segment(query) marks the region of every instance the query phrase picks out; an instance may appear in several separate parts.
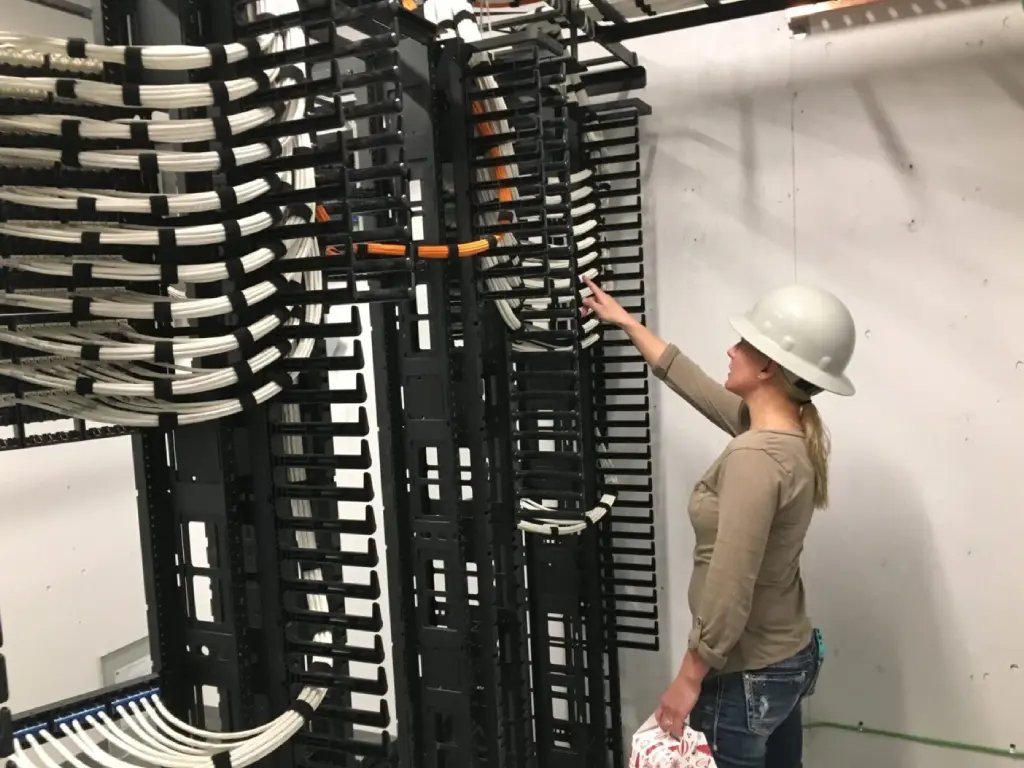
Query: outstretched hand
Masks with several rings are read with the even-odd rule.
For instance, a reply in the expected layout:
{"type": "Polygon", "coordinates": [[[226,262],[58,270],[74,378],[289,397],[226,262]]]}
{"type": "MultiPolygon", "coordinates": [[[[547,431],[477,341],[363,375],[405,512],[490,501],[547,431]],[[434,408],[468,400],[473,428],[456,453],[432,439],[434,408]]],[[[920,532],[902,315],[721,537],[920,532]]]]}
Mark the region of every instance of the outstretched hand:
{"type": "Polygon", "coordinates": [[[593,295],[583,298],[582,302],[585,309],[594,314],[601,321],[615,326],[622,327],[632,319],[628,312],[613,298],[600,288],[589,277],[583,276],[583,282],[591,291],[593,295]]]}

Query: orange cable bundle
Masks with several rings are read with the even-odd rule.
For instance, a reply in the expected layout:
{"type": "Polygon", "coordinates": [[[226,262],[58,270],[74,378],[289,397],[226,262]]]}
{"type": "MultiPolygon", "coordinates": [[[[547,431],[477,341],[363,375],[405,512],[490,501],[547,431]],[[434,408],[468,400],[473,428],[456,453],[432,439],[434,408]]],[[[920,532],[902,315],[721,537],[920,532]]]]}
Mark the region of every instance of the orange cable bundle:
{"type": "MultiPolygon", "coordinates": [[[[498,234],[454,246],[442,245],[416,245],[415,250],[417,257],[425,259],[445,259],[452,255],[462,258],[477,256],[495,247],[502,235],[498,234]]],[[[407,246],[400,244],[374,243],[357,243],[357,249],[364,254],[385,257],[401,257],[407,254],[407,246]]],[[[499,186],[498,191],[498,200],[503,203],[512,202],[512,186],[499,186]]],[[[316,205],[316,221],[325,222],[331,219],[323,205],[316,205]]],[[[494,125],[485,122],[478,125],[479,133],[486,136],[495,134],[494,125]]],[[[501,180],[511,178],[509,166],[497,166],[495,175],[501,180]]],[[[471,106],[472,112],[477,115],[485,113],[481,102],[474,102],[471,106]]],[[[486,154],[492,158],[501,156],[498,147],[491,147],[486,154]]],[[[341,252],[335,246],[329,246],[326,251],[327,255],[337,255],[341,252]]]]}

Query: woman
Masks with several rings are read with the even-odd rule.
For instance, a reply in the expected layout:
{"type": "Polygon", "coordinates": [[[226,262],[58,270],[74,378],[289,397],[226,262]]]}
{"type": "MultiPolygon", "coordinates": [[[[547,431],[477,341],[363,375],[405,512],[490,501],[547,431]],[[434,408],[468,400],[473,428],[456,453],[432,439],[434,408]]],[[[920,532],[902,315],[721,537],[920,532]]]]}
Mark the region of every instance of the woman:
{"type": "Polygon", "coordinates": [[[719,768],[798,768],[802,765],[801,699],[813,692],[823,658],[821,639],[807,617],[799,560],[813,512],[828,505],[829,438],[811,398],[822,391],[851,396],[855,390],[844,372],[855,348],[855,326],[848,309],[832,294],[804,286],[790,286],[767,294],[745,315],[730,321],[741,340],[729,350],[729,374],[724,386],[715,382],[674,346],[658,338],[591,281],[585,281],[593,294],[582,303],[601,320],[624,330],[658,377],[733,439],[695,487],[687,508],[697,538],[688,599],[694,622],[679,672],[661,699],[655,718],[664,730],[680,736],[686,719],[707,737],[719,768]]]}

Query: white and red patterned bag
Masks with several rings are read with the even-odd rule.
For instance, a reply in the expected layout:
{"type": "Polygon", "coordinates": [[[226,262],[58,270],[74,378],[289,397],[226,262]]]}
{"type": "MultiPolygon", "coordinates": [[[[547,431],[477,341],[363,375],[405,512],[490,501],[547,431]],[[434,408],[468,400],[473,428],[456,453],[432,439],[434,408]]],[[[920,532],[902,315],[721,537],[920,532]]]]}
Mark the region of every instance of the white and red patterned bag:
{"type": "Polygon", "coordinates": [[[716,768],[712,753],[703,734],[686,726],[681,740],[662,730],[653,715],[637,730],[632,739],[632,753],[628,766],[632,768],[716,768]]]}

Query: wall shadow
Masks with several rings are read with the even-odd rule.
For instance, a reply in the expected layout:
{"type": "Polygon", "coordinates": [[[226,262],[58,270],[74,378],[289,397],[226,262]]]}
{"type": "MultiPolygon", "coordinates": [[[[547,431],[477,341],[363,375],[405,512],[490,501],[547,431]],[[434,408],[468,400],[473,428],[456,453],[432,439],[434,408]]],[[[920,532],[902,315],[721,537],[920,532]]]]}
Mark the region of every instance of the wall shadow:
{"type": "MultiPolygon", "coordinates": [[[[845,457],[833,480],[834,507],[815,519],[804,557],[804,576],[813,620],[824,632],[827,656],[816,695],[807,702],[807,719],[812,722],[832,722],[949,739],[959,736],[968,741],[972,728],[971,715],[961,691],[970,673],[961,660],[962,635],[954,621],[927,506],[905,472],[876,458],[879,452],[859,450],[845,457]],[[931,702],[924,708],[910,702],[931,702]]],[[[851,768],[865,764],[860,740],[841,740],[849,747],[841,754],[830,748],[829,729],[809,729],[807,768],[851,768]]],[[[889,761],[884,768],[912,768],[910,763],[889,761]]]]}

